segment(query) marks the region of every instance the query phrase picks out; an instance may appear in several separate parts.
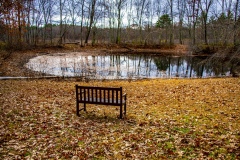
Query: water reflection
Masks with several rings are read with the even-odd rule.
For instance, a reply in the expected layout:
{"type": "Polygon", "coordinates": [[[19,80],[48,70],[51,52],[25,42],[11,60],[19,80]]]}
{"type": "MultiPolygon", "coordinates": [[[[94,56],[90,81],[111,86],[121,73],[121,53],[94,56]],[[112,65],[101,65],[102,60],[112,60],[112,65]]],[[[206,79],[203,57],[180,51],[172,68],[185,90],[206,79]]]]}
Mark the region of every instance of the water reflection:
{"type": "Polygon", "coordinates": [[[182,57],[171,57],[151,55],[143,55],[139,54],[133,55],[117,55],[93,56],[84,56],[80,54],[73,53],[63,54],[51,56],[47,55],[36,57],[30,60],[25,66],[35,71],[58,76],[66,76],[85,77],[97,79],[106,79],[147,78],[166,78],[183,77],[187,78],[194,77],[214,77],[226,75],[228,76],[230,73],[230,64],[221,63],[217,63],[212,60],[208,60],[207,57],[196,57],[192,56],[182,57]]]}

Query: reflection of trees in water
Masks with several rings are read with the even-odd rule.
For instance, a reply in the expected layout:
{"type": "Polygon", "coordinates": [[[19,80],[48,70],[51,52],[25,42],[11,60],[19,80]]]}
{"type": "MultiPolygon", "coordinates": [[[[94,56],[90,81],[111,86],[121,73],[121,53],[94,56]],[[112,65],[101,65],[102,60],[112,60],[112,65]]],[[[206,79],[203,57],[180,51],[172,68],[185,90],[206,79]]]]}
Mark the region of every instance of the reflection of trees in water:
{"type": "Polygon", "coordinates": [[[205,57],[193,57],[193,62],[194,66],[193,68],[195,71],[197,76],[200,77],[205,77],[218,76],[222,76],[229,72],[231,64],[227,62],[226,62],[220,58],[220,59],[217,57],[213,58],[205,57]]]}
{"type": "Polygon", "coordinates": [[[187,57],[153,56],[141,55],[121,56],[119,55],[109,56],[110,61],[109,64],[109,71],[108,76],[127,77],[154,77],[152,76],[159,77],[197,77],[214,76],[218,76],[229,71],[229,67],[223,67],[227,64],[221,63],[216,63],[221,61],[214,60],[210,61],[205,57],[197,57],[191,56],[187,57]]]}
{"type": "Polygon", "coordinates": [[[191,72],[190,76],[191,75],[190,77],[196,77],[194,76],[198,77],[202,77],[203,76],[204,66],[205,65],[204,60],[207,58],[203,57],[191,57],[191,67],[190,74],[191,72]]]}
{"type": "Polygon", "coordinates": [[[169,71],[168,75],[170,75],[170,71],[169,66],[170,68],[171,57],[166,57],[160,56],[162,57],[154,57],[154,62],[158,70],[157,73],[160,73],[160,76],[162,76],[166,74],[167,70],[169,71]]]}
{"type": "MultiPolygon", "coordinates": [[[[118,55],[96,56],[90,56],[66,57],[62,56],[57,59],[46,58],[41,61],[39,59],[40,64],[34,66],[39,66],[39,70],[45,73],[58,75],[63,76],[82,76],[92,78],[132,78],[169,77],[200,77],[219,76],[224,74],[228,74],[235,65],[226,60],[218,57],[213,58],[192,56],[182,57],[161,56],[151,55],[136,54],[134,55],[118,55]]],[[[32,64],[27,64],[32,68],[34,68],[32,64]]]]}
{"type": "Polygon", "coordinates": [[[151,57],[149,58],[145,56],[144,59],[146,66],[146,70],[145,74],[148,78],[149,77],[152,75],[150,74],[152,71],[152,66],[151,68],[152,64],[151,66],[153,58],[151,57]]]}
{"type": "Polygon", "coordinates": [[[168,77],[188,77],[188,73],[189,63],[186,63],[189,61],[185,58],[187,57],[173,57],[167,56],[169,57],[163,56],[159,57],[155,57],[154,59],[154,63],[155,63],[157,68],[160,73],[164,73],[167,74],[168,77]]]}
{"type": "Polygon", "coordinates": [[[187,62],[186,77],[190,77],[188,78],[195,77],[205,77],[205,75],[210,75],[208,76],[212,75],[213,72],[207,68],[206,61],[207,57],[199,57],[195,56],[191,56],[186,58],[187,62]]]}
{"type": "Polygon", "coordinates": [[[178,77],[201,77],[218,76],[223,75],[228,72],[229,72],[231,68],[230,69],[231,64],[215,58],[210,60],[209,59],[208,57],[198,57],[194,56],[182,57],[167,57],[161,56],[163,57],[155,57],[154,59],[154,63],[155,63],[158,70],[158,71],[167,73],[170,78],[171,76],[178,77]]]}
{"type": "Polygon", "coordinates": [[[108,76],[114,76],[116,72],[117,76],[121,76],[121,56],[119,55],[111,55],[113,56],[109,56],[109,65],[108,76]]]}
{"type": "Polygon", "coordinates": [[[214,73],[215,76],[222,76],[226,74],[228,72],[230,72],[232,64],[231,65],[230,61],[227,61],[223,58],[219,57],[215,57],[213,58],[211,57],[207,59],[206,62],[205,68],[207,73],[214,73]]]}
{"type": "Polygon", "coordinates": [[[155,63],[158,70],[161,71],[167,71],[168,67],[169,69],[171,58],[169,57],[155,57],[154,59],[154,63],[155,63]]]}

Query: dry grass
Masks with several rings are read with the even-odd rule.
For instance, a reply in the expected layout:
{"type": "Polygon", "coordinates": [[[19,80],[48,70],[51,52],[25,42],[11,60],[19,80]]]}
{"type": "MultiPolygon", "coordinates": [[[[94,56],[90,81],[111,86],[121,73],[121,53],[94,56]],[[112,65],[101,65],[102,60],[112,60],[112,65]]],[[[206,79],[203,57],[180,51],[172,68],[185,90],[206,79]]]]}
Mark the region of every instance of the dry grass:
{"type": "Polygon", "coordinates": [[[129,81],[105,81],[79,82],[46,80],[18,81],[19,80],[0,81],[0,121],[0,159],[7,159],[109,159],[239,159],[240,153],[240,82],[239,78],[228,78],[224,79],[188,79],[156,80],[148,80],[128,82],[129,81]],[[87,105],[87,113],[81,112],[81,116],[77,117],[75,113],[75,99],[74,86],[76,83],[80,85],[123,87],[128,99],[127,110],[127,116],[123,121],[117,118],[119,113],[118,108],[109,106],[87,105]]]}

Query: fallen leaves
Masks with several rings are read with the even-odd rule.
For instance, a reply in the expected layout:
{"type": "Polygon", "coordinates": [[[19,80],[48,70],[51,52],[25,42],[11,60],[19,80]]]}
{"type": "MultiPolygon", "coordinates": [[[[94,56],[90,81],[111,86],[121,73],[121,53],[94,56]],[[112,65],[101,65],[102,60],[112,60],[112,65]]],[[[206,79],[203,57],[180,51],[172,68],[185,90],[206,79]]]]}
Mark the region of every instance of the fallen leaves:
{"type": "Polygon", "coordinates": [[[240,143],[240,116],[240,110],[239,106],[240,102],[240,79],[226,78],[228,79],[196,79],[148,80],[131,82],[125,81],[107,81],[77,82],[82,85],[122,87],[128,95],[127,116],[124,120],[117,119],[119,110],[114,107],[109,106],[87,105],[88,113],[82,112],[80,117],[75,116],[75,95],[74,91],[75,82],[67,81],[54,81],[48,80],[26,81],[0,81],[0,153],[1,159],[101,159],[217,159],[238,159],[240,155],[239,147],[240,143]]]}

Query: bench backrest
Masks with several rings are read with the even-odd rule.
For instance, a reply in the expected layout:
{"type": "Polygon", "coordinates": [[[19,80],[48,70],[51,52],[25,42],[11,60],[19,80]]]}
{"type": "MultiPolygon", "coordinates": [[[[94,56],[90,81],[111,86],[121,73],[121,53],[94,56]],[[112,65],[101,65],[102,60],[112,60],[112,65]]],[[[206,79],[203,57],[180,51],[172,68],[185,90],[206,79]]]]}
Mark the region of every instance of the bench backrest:
{"type": "Polygon", "coordinates": [[[118,88],[102,87],[81,86],[76,85],[76,93],[77,101],[80,103],[90,103],[88,102],[99,104],[122,104],[122,87],[118,88]]]}

